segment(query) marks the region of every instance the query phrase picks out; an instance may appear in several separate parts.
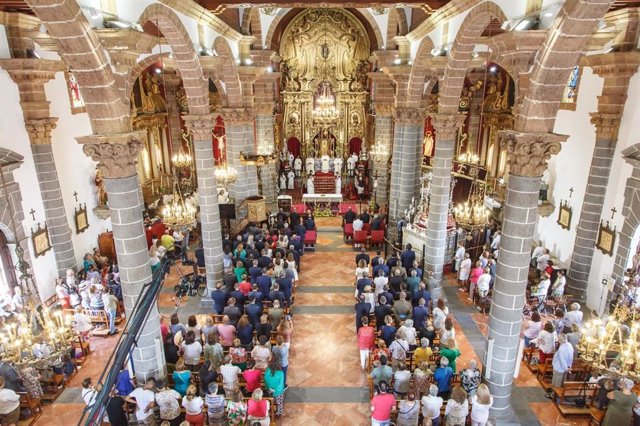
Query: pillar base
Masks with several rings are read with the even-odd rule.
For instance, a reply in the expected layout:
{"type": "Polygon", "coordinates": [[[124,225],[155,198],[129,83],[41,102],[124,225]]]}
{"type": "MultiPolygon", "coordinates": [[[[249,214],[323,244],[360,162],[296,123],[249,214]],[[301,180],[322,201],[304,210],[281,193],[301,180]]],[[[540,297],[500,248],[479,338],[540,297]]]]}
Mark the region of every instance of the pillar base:
{"type": "Polygon", "coordinates": [[[444,290],[442,284],[442,280],[439,280],[434,278],[429,280],[428,281],[428,289],[431,295],[431,300],[436,301],[441,298],[445,297],[444,290]]]}
{"type": "Polygon", "coordinates": [[[511,404],[504,409],[498,410],[491,408],[489,417],[493,422],[493,424],[506,426],[509,425],[521,425],[521,424],[511,404]]]}
{"type": "MultiPolygon", "coordinates": [[[[209,297],[208,296],[200,299],[200,308],[213,309],[214,305],[214,304],[213,300],[209,297]]],[[[209,289],[210,291],[212,290],[210,289],[209,289]]]]}

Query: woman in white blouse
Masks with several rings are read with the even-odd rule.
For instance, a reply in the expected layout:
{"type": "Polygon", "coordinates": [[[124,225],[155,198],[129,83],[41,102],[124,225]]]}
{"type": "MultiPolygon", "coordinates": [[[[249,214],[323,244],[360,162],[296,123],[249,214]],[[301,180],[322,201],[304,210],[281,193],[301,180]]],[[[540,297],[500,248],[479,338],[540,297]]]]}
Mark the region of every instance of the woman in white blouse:
{"type": "Polygon", "coordinates": [[[537,339],[532,339],[530,343],[536,344],[539,350],[540,359],[539,362],[540,364],[544,364],[547,358],[552,358],[555,351],[555,344],[557,340],[557,335],[551,322],[547,322],[537,339]]]}

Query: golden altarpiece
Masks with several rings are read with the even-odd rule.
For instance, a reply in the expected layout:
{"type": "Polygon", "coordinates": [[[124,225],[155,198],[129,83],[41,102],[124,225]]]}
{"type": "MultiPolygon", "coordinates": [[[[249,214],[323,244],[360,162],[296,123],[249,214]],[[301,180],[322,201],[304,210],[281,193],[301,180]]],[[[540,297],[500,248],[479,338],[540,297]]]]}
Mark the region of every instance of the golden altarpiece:
{"type": "Polygon", "coordinates": [[[281,69],[282,75],[281,88],[283,113],[281,126],[283,142],[291,147],[298,145],[300,157],[345,157],[354,151],[359,152],[366,139],[369,129],[366,113],[369,98],[367,74],[369,70],[370,43],[365,28],[349,11],[334,9],[308,9],[294,18],[283,33],[280,54],[282,58],[281,69]]]}

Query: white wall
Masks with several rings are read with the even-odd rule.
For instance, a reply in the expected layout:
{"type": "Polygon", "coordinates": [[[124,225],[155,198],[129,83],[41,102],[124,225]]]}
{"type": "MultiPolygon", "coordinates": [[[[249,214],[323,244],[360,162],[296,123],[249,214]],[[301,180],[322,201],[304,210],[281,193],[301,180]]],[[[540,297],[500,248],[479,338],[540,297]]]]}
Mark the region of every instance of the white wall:
{"type": "Polygon", "coordinates": [[[555,211],[547,218],[539,217],[536,225],[536,238],[543,242],[559,260],[568,266],[572,253],[575,237],[575,232],[581,211],[595,140],[595,128],[590,122],[590,113],[597,110],[597,98],[602,90],[603,80],[592,72],[591,68],[584,68],[580,80],[577,107],[575,111],[559,110],[554,130],[555,133],[569,136],[558,155],[552,156],[548,167],[550,178],[550,200],[556,207],[555,211]],[[575,189],[570,201],[573,211],[573,215],[570,230],[564,230],[557,223],[560,200],[569,198],[569,188],[575,189]]]}
{"type": "MultiPolygon", "coordinates": [[[[52,133],[53,149],[64,202],[72,234],[76,257],[79,263],[84,253],[97,245],[97,235],[109,226],[109,221],[98,220],[91,210],[96,204],[92,181],[95,168],[95,164],[82,153],[82,147],[75,141],[75,137],[90,134],[91,131],[87,114],[72,115],[63,73],[58,73],[55,79],[46,85],[47,96],[51,103],[51,115],[59,117],[56,129],[52,133]],[[78,201],[86,202],[90,227],[82,234],[76,236],[73,218],[73,209],[76,204],[72,193],[78,191],[78,201]]],[[[45,214],[36,174],[30,142],[24,124],[24,119],[19,100],[18,88],[5,71],[0,70],[0,91],[2,98],[0,105],[0,147],[14,151],[24,157],[24,163],[14,173],[15,179],[19,183],[23,198],[22,205],[25,217],[23,226],[28,237],[38,221],[44,225],[45,214]],[[34,221],[29,213],[32,208],[36,211],[34,221]]],[[[45,299],[54,294],[54,281],[57,276],[57,270],[53,251],[49,251],[43,257],[26,259],[31,264],[40,295],[45,299]]],[[[29,242],[31,254],[33,249],[29,242]]]]}

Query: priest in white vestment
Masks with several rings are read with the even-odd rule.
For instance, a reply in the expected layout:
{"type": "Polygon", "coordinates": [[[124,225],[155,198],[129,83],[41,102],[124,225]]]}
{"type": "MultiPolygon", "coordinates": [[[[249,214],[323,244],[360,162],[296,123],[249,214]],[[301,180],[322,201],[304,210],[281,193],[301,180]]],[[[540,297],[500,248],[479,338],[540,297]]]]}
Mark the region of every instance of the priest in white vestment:
{"type": "Polygon", "coordinates": [[[307,194],[313,194],[315,193],[314,184],[314,179],[312,175],[308,177],[306,185],[307,187],[307,194]]]}
{"type": "Polygon", "coordinates": [[[286,177],[284,173],[281,173],[279,179],[279,186],[281,190],[286,190],[287,188],[287,181],[286,177]]]}
{"type": "Polygon", "coordinates": [[[293,171],[289,171],[288,176],[288,189],[294,189],[294,184],[295,174],[293,171]]]}
{"type": "Polygon", "coordinates": [[[341,157],[338,157],[334,159],[334,173],[341,174],[342,171],[343,161],[341,157]]]}
{"type": "Polygon", "coordinates": [[[336,173],[336,186],[335,193],[337,194],[341,194],[342,183],[341,176],[339,173],[336,173]]]}
{"type": "Polygon", "coordinates": [[[300,177],[301,175],[302,165],[302,161],[299,157],[295,157],[297,158],[294,161],[294,169],[296,177],[300,177]]]}
{"type": "Polygon", "coordinates": [[[321,157],[321,169],[322,173],[329,173],[330,171],[330,157],[326,154],[321,157]]]}
{"type": "Polygon", "coordinates": [[[307,157],[305,161],[305,165],[306,173],[307,175],[311,175],[315,173],[315,159],[312,157],[307,157]]]}

